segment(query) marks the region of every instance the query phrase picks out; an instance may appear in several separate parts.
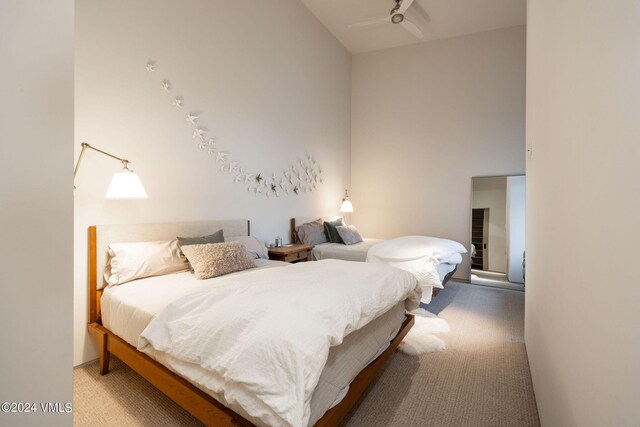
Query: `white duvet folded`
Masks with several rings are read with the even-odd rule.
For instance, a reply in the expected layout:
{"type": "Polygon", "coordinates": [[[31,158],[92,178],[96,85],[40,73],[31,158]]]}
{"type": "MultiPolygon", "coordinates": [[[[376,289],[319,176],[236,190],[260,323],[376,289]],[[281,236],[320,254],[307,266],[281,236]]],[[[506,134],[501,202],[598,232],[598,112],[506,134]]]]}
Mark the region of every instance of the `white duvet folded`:
{"type": "Polygon", "coordinates": [[[442,277],[437,268],[440,263],[454,265],[462,263],[462,253],[468,252],[459,242],[427,236],[406,236],[385,241],[374,246],[367,252],[367,262],[386,264],[412,273],[417,279],[422,289],[422,302],[430,303],[433,288],[442,288],[442,277]]]}
{"type": "Polygon", "coordinates": [[[225,404],[233,409],[239,407],[259,424],[273,426],[306,426],[310,416],[310,401],[327,359],[330,347],[339,345],[349,333],[362,327],[405,299],[408,310],[416,309],[420,298],[420,289],[414,276],[404,271],[377,264],[326,260],[296,264],[287,268],[268,269],[228,278],[219,278],[211,288],[193,293],[169,305],[155,317],[141,335],[138,348],[146,352],[162,352],[174,358],[201,366],[210,374],[189,380],[222,396],[225,404]]]}

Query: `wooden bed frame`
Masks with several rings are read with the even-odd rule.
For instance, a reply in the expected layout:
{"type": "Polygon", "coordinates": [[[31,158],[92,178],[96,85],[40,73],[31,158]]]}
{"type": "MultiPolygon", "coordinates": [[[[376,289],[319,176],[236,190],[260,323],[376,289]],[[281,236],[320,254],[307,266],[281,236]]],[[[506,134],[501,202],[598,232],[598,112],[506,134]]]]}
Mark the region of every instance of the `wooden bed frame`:
{"type": "MultiPolygon", "coordinates": [[[[207,426],[255,426],[253,424],[219,402],[178,375],[129,344],[102,325],[100,301],[103,291],[98,289],[96,227],[89,228],[89,273],[88,277],[89,295],[89,317],[88,332],[99,348],[99,367],[101,376],[109,373],[109,362],[111,353],[207,426]]],[[[399,331],[385,351],[359,373],[350,385],[348,392],[341,402],[326,412],[314,426],[321,427],[338,426],[358,402],[381,371],[415,322],[414,316],[408,314],[399,331]]]]}

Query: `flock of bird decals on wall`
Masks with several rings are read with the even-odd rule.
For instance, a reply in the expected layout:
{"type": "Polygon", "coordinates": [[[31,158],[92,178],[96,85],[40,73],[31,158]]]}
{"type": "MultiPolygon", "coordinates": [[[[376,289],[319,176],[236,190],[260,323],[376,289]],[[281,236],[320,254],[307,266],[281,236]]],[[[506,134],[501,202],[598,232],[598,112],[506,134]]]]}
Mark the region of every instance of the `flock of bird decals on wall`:
{"type": "MultiPolygon", "coordinates": [[[[229,153],[218,148],[218,141],[216,137],[209,136],[205,127],[200,125],[198,113],[188,112],[185,118],[186,123],[191,125],[192,139],[198,143],[198,148],[213,159],[215,165],[219,167],[220,172],[229,175],[234,183],[243,185],[248,193],[256,196],[260,195],[280,197],[280,195],[298,195],[302,193],[309,193],[315,190],[317,186],[323,183],[322,170],[313,156],[307,154],[302,158],[298,158],[298,165],[291,165],[280,173],[273,172],[269,177],[261,172],[252,173],[247,171],[240,161],[231,159],[229,153]]],[[[182,112],[185,102],[183,96],[171,96],[172,105],[182,112]]],[[[162,79],[160,83],[163,92],[169,94],[174,90],[169,79],[162,79]]],[[[149,61],[146,66],[146,71],[152,74],[158,69],[154,61],[149,61]]]]}

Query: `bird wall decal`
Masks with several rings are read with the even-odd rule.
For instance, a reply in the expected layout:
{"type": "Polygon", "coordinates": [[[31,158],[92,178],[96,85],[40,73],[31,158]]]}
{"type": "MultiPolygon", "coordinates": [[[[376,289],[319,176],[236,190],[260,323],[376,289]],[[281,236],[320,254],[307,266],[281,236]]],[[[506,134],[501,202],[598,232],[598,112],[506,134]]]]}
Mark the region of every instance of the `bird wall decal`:
{"type": "MultiPolygon", "coordinates": [[[[246,173],[245,168],[240,161],[231,161],[227,160],[228,153],[221,151],[217,148],[218,142],[215,137],[208,137],[206,128],[198,126],[199,113],[190,112],[185,116],[185,121],[193,126],[192,139],[199,139],[198,148],[203,150],[208,155],[215,156],[215,163],[219,165],[220,172],[229,174],[234,183],[244,183],[248,192],[255,195],[264,194],[269,198],[271,194],[280,197],[280,193],[288,195],[292,193],[299,195],[300,191],[310,192],[317,188],[317,183],[322,183],[322,169],[317,165],[317,161],[311,153],[307,152],[296,158],[297,162],[289,165],[278,173],[274,170],[270,175],[271,179],[265,179],[262,173],[246,173]]],[[[172,105],[179,109],[184,108],[184,99],[181,95],[170,98],[172,105]]],[[[169,79],[162,79],[160,83],[163,91],[168,93],[174,90],[169,79]]],[[[157,66],[154,61],[148,60],[145,68],[149,75],[157,70],[157,66]]]]}
{"type": "Polygon", "coordinates": [[[202,140],[204,140],[204,138],[206,131],[203,129],[198,127],[196,128],[195,128],[192,135],[192,139],[198,138],[202,140]]]}
{"type": "Polygon", "coordinates": [[[197,123],[196,123],[199,117],[199,116],[192,113],[191,113],[187,115],[186,120],[186,121],[190,123],[194,126],[197,126],[197,123]]]}

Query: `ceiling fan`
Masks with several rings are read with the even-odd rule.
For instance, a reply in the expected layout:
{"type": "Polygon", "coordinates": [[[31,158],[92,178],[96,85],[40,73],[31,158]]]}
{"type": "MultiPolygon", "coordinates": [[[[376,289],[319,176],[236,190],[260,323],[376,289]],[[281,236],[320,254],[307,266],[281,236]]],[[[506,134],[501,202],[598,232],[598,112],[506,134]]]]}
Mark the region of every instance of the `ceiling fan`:
{"type": "Polygon", "coordinates": [[[385,23],[390,23],[399,25],[421,40],[424,38],[422,31],[412,22],[405,17],[406,12],[412,4],[416,10],[418,10],[426,22],[430,22],[430,18],[428,15],[420,6],[415,0],[394,0],[396,4],[394,6],[390,11],[389,16],[363,21],[349,25],[349,28],[358,28],[385,23]]]}

